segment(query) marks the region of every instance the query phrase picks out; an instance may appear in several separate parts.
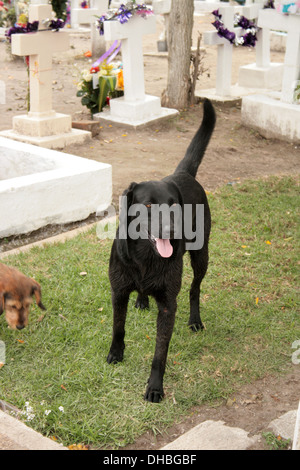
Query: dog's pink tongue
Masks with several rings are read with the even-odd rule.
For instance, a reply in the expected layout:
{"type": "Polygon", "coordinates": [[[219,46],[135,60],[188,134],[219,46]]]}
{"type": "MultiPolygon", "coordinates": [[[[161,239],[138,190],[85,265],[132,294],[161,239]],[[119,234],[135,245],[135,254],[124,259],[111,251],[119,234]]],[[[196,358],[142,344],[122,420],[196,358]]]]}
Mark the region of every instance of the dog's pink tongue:
{"type": "Polygon", "coordinates": [[[162,257],[167,258],[171,256],[173,252],[173,248],[170,242],[170,240],[166,239],[155,239],[156,243],[156,247],[159,253],[162,257]]]}

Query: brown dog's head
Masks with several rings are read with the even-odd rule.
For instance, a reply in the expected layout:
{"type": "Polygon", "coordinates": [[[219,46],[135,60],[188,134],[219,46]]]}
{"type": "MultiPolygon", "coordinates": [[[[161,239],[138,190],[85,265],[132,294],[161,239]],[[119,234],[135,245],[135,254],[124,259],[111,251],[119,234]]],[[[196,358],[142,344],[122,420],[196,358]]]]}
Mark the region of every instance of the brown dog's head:
{"type": "Polygon", "coordinates": [[[45,310],[45,308],[41,301],[41,288],[38,282],[26,276],[17,270],[0,264],[0,315],[4,310],[7,323],[13,329],[23,329],[28,323],[29,312],[32,301],[32,297],[35,296],[37,304],[41,309],[45,310]]]}

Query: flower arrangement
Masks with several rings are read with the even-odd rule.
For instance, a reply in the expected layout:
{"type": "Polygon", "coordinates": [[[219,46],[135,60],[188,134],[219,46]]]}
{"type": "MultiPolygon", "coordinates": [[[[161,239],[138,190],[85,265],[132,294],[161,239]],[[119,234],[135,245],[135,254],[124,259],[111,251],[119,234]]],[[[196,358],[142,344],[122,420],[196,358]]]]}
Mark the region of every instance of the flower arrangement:
{"type": "Polygon", "coordinates": [[[153,14],[153,11],[144,4],[137,4],[136,1],[130,1],[125,4],[121,4],[118,9],[110,9],[106,14],[101,16],[98,20],[98,28],[101,36],[104,34],[104,22],[111,20],[118,20],[122,24],[127,23],[132,16],[137,15],[145,18],[149,15],[153,14]]]}
{"type": "MultiPolygon", "coordinates": [[[[24,34],[38,31],[39,22],[35,21],[31,23],[27,21],[27,18],[23,18],[19,17],[18,21],[10,28],[5,32],[5,36],[11,41],[11,35],[16,34],[24,34]]],[[[45,26],[45,30],[50,30],[57,31],[64,27],[65,21],[58,19],[51,20],[47,19],[42,22],[45,26]]]]}
{"type": "Polygon", "coordinates": [[[28,10],[29,0],[25,0],[22,2],[15,2],[12,0],[2,0],[0,3],[0,27],[8,28],[14,25],[17,20],[15,6],[17,7],[18,15],[24,14],[28,17],[28,10]]]}
{"type": "MultiPolygon", "coordinates": [[[[30,0],[15,1],[13,0],[0,0],[0,27],[9,28],[20,22],[19,20],[22,16],[22,22],[27,24],[28,18],[28,11],[30,0]],[[24,21],[24,14],[26,17],[26,21],[24,21]]],[[[69,14],[68,9],[70,10],[70,0],[51,0],[52,8],[55,13],[56,18],[61,18],[64,22],[69,14]]]]}
{"type": "Polygon", "coordinates": [[[51,0],[52,8],[55,13],[56,17],[56,18],[60,18],[64,21],[68,20],[68,16],[70,8],[70,4],[69,0],[51,0]]]}
{"type": "Polygon", "coordinates": [[[108,62],[105,58],[100,65],[94,65],[89,69],[84,69],[80,74],[80,80],[77,86],[77,97],[81,97],[81,101],[82,105],[87,107],[90,111],[92,116],[96,113],[102,111],[105,106],[109,104],[110,99],[123,95],[124,85],[122,64],[118,62],[108,62]]]}
{"type": "Polygon", "coordinates": [[[257,31],[257,27],[255,23],[249,20],[245,17],[238,14],[235,15],[234,22],[234,27],[240,27],[246,31],[245,34],[239,37],[232,31],[229,31],[225,26],[222,20],[222,16],[219,12],[219,10],[215,10],[211,13],[215,16],[215,20],[212,24],[217,30],[218,35],[226,39],[231,43],[237,46],[246,46],[255,47],[257,39],[256,35],[257,31]]]}
{"type": "MultiPolygon", "coordinates": [[[[24,34],[34,32],[38,30],[39,22],[34,20],[32,23],[28,21],[28,9],[29,3],[25,2],[21,3],[18,3],[18,7],[20,13],[18,17],[8,29],[6,30],[5,35],[11,42],[11,35],[16,34],[24,34]]],[[[50,30],[57,31],[65,26],[65,21],[57,16],[56,18],[52,19],[46,19],[42,22],[46,30],[50,30]]],[[[66,5],[66,1],[63,0],[60,4],[60,8],[59,13],[64,11],[62,4],[66,5]]],[[[52,0],[53,8],[58,3],[54,0],[52,0]]]]}

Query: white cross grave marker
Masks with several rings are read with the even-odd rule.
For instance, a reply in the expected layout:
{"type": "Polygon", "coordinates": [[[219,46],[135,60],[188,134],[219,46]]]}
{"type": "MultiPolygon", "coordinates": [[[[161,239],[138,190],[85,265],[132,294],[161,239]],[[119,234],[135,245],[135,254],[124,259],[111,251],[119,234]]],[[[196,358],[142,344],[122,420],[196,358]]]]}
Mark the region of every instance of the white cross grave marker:
{"type": "Polygon", "coordinates": [[[86,131],[71,130],[71,116],[57,113],[52,108],[52,56],[54,52],[63,52],[69,48],[69,34],[64,31],[48,31],[42,20],[52,19],[52,7],[41,0],[33,0],[29,7],[29,22],[39,21],[38,31],[24,34],[13,34],[11,37],[12,53],[21,56],[29,56],[30,107],[28,115],[13,116],[13,131],[5,131],[1,134],[14,139],[52,148],[63,148],[68,142],[84,141],[91,134],[86,131]]]}
{"type": "Polygon", "coordinates": [[[258,26],[264,28],[270,28],[274,30],[285,31],[287,32],[286,50],[284,62],[284,70],[283,75],[281,100],[287,103],[293,103],[294,90],[296,81],[300,79],[300,15],[284,15],[274,10],[261,10],[259,13],[258,26]]]}
{"type": "Polygon", "coordinates": [[[124,71],[124,83],[125,97],[126,101],[144,100],[145,96],[144,75],[144,67],[142,41],[144,35],[154,33],[156,29],[156,22],[154,15],[146,18],[132,17],[126,24],[121,24],[118,20],[108,21],[104,21],[104,32],[106,40],[122,40],[122,56],[124,71]]]}
{"type": "Polygon", "coordinates": [[[133,15],[127,23],[122,24],[117,20],[104,21],[104,36],[107,41],[118,40],[122,40],[122,46],[121,50],[122,54],[124,83],[124,97],[117,98],[110,100],[110,114],[104,112],[94,115],[94,118],[102,120],[103,119],[121,123],[136,127],[158,119],[177,114],[179,111],[169,108],[162,108],[160,102],[160,98],[155,96],[146,95],[145,91],[144,74],[144,67],[142,41],[144,35],[156,32],[156,20],[155,15],[149,15],[145,18],[133,15]]]}
{"type": "Polygon", "coordinates": [[[171,0],[153,0],[152,2],[153,10],[156,15],[163,15],[164,23],[164,28],[162,33],[157,44],[158,48],[159,52],[160,51],[162,47],[163,52],[168,50],[168,39],[169,19],[171,7],[171,0]]]}
{"type": "Polygon", "coordinates": [[[82,3],[82,0],[71,0],[71,24],[72,28],[78,28],[80,24],[90,24],[96,20],[95,16],[98,16],[107,12],[108,6],[108,0],[91,0],[89,8],[83,8],[79,5],[82,3]]]}
{"type": "MultiPolygon", "coordinates": [[[[281,88],[283,69],[283,63],[270,62],[270,28],[263,27],[258,29],[256,36],[257,36],[257,40],[255,48],[256,56],[256,61],[255,63],[240,67],[239,72],[239,78],[238,82],[240,86],[251,88],[261,88],[277,90],[281,88]]],[[[259,15],[259,11],[264,7],[264,2],[258,2],[251,5],[249,0],[248,1],[248,5],[244,6],[242,10],[245,17],[249,19],[257,19],[259,15]]]]}
{"type": "MultiPolygon", "coordinates": [[[[29,56],[30,88],[30,116],[33,113],[53,113],[52,108],[52,56],[54,52],[61,52],[67,50],[69,46],[69,38],[68,33],[61,31],[56,32],[50,31],[43,31],[24,34],[16,34],[12,35],[12,53],[21,56],[29,56]]],[[[52,19],[52,9],[50,5],[36,4],[29,5],[29,22],[39,21],[38,31],[45,30],[47,27],[41,22],[47,18],[52,19]]]]}
{"type": "MultiPolygon", "coordinates": [[[[232,60],[233,46],[227,39],[219,37],[217,31],[209,31],[204,33],[204,44],[209,45],[218,45],[216,80],[216,95],[223,97],[231,95],[232,60]]],[[[219,12],[222,16],[222,20],[226,28],[231,31],[237,32],[241,28],[234,28],[234,19],[235,7],[231,6],[224,6],[219,8],[219,12]]]]}
{"type": "Polygon", "coordinates": [[[263,135],[268,138],[273,137],[299,143],[300,141],[300,105],[294,102],[294,96],[296,83],[300,80],[300,15],[284,15],[274,10],[267,9],[259,11],[258,26],[287,32],[287,37],[283,76],[281,93],[264,94],[248,96],[242,99],[242,105],[241,114],[243,124],[250,127],[258,130],[263,135]]]}

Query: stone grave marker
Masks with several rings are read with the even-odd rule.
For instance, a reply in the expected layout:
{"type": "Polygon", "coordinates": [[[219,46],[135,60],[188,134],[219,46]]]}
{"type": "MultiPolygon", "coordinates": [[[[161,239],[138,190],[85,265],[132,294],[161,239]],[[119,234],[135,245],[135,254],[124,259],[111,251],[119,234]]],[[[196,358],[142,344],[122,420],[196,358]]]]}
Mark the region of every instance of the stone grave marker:
{"type": "Polygon", "coordinates": [[[66,51],[69,46],[69,36],[67,32],[47,30],[44,21],[52,18],[52,6],[46,3],[40,3],[44,0],[33,0],[29,7],[29,22],[39,21],[38,31],[25,34],[13,34],[11,38],[12,42],[12,53],[19,56],[29,56],[30,107],[28,114],[13,117],[13,129],[1,132],[2,136],[49,148],[61,148],[70,143],[83,142],[92,135],[88,132],[71,128],[71,116],[54,112],[52,108],[52,59],[53,53],[66,51]]]}
{"type": "Polygon", "coordinates": [[[281,92],[275,92],[267,94],[256,95],[245,97],[242,102],[242,120],[244,124],[259,130],[266,137],[274,137],[295,142],[300,142],[300,103],[295,101],[295,90],[296,86],[300,81],[300,15],[295,14],[284,15],[274,10],[259,10],[258,26],[287,32],[286,51],[285,55],[283,76],[281,92]]]}
{"type": "MultiPolygon", "coordinates": [[[[257,40],[255,48],[256,56],[256,61],[255,63],[240,67],[239,74],[238,84],[243,87],[252,88],[260,88],[280,90],[282,81],[283,67],[283,63],[272,63],[270,60],[270,27],[263,27],[258,29],[257,36],[257,40]]],[[[243,15],[250,19],[258,18],[259,12],[264,6],[264,2],[258,2],[260,3],[249,4],[243,7],[243,15]]]]}
{"type": "Polygon", "coordinates": [[[104,33],[106,41],[118,40],[122,40],[122,49],[121,47],[124,76],[124,97],[113,99],[110,102],[110,112],[104,112],[93,115],[97,119],[103,119],[121,123],[136,127],[158,119],[179,113],[178,111],[170,108],[162,108],[159,97],[147,95],[145,91],[144,68],[142,39],[145,34],[153,34],[156,30],[156,19],[154,15],[145,18],[134,16],[125,24],[121,24],[118,20],[104,21],[104,33]]]}

